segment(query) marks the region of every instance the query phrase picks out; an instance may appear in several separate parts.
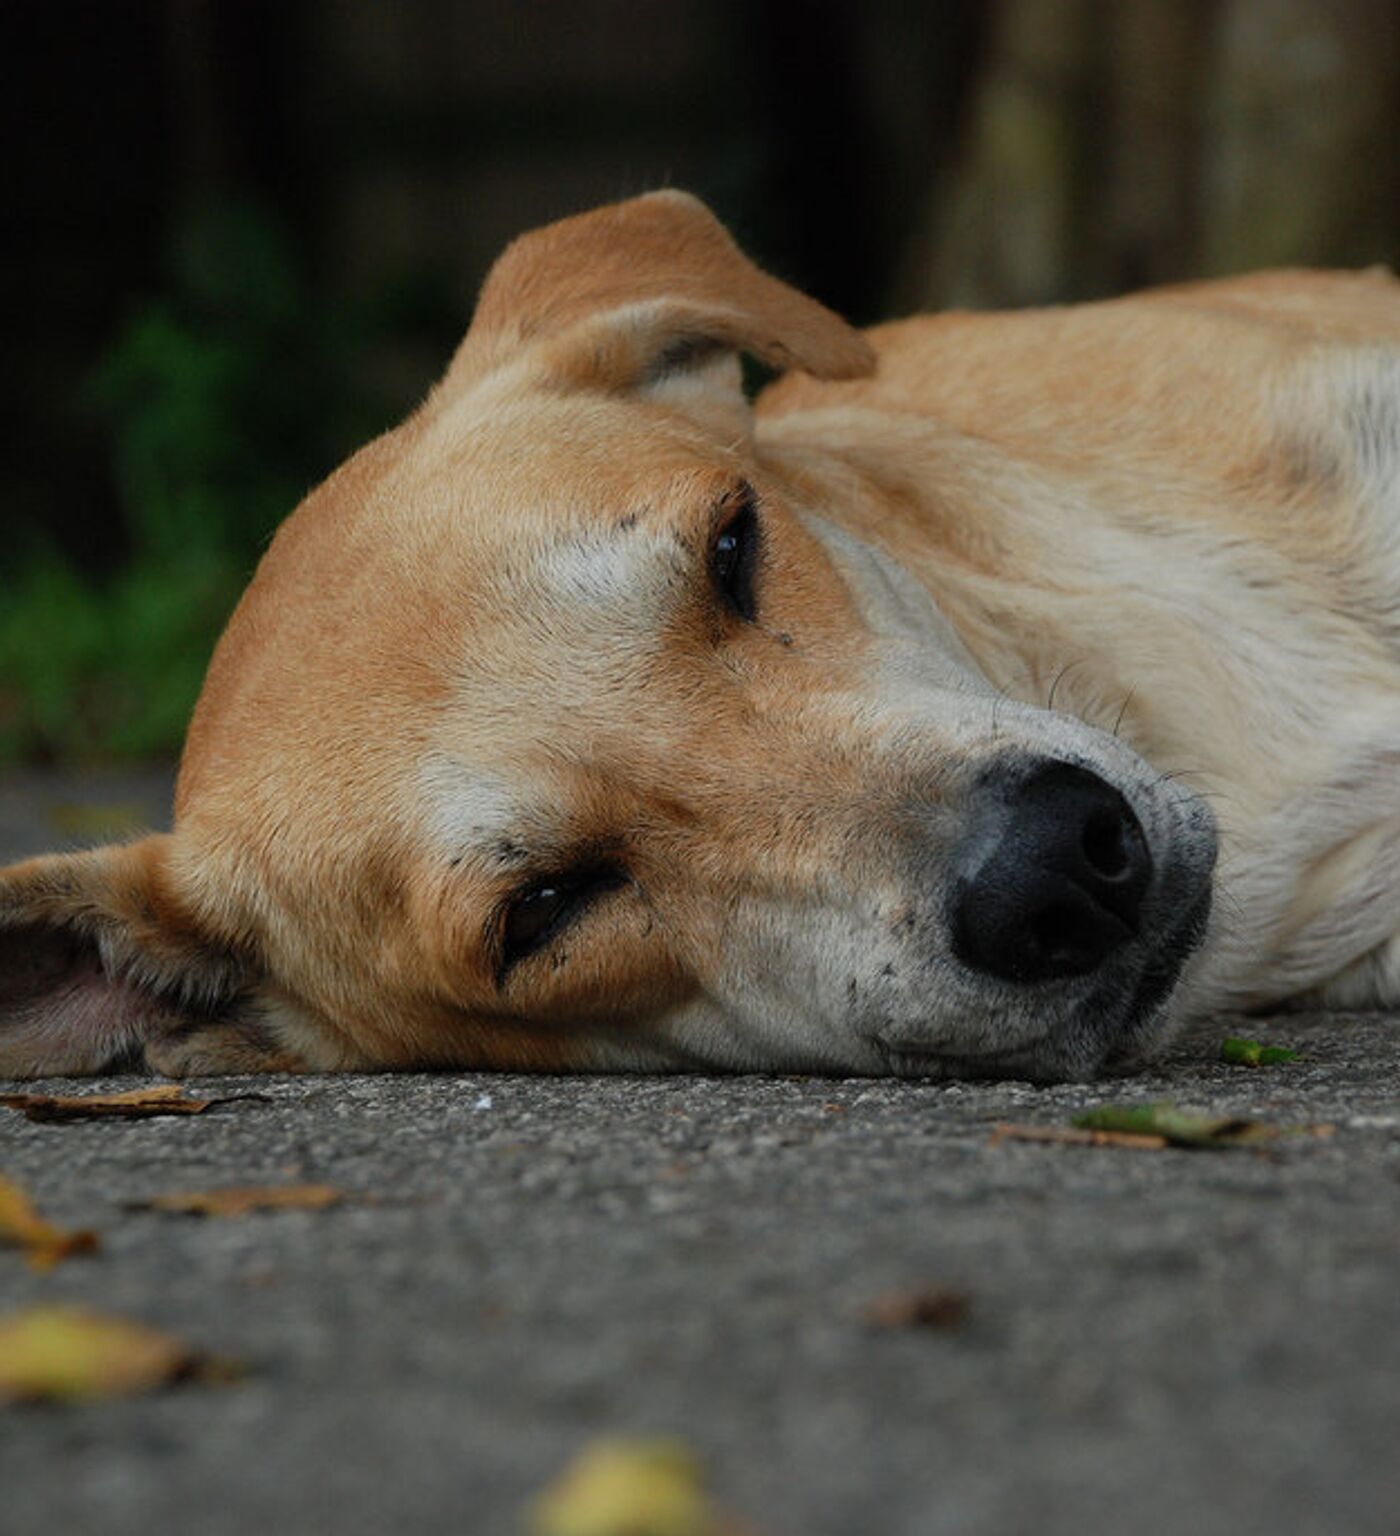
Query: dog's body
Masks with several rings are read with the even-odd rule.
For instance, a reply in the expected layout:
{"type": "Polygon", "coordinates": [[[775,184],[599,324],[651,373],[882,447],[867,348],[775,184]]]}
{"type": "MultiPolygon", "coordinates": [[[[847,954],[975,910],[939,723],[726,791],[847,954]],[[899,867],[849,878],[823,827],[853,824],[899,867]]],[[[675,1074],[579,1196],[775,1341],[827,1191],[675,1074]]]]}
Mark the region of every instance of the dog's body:
{"type": "Polygon", "coordinates": [[[564,1068],[723,1067],[1077,1076],[1146,1054],[1188,1016],[1297,999],[1379,1008],[1400,1003],[1400,292],[1389,275],[1270,274],[1071,309],[907,321],[862,336],[747,263],[699,204],[667,192],[570,220],[517,242],[497,265],[450,373],[415,417],[350,460],[282,529],[220,645],[188,741],[171,837],[20,865],[0,875],[0,1073],[91,1070],[138,1058],[163,1071],[446,1065],[564,1068]],[[738,386],[737,350],[795,368],[748,410],[738,386]]]}

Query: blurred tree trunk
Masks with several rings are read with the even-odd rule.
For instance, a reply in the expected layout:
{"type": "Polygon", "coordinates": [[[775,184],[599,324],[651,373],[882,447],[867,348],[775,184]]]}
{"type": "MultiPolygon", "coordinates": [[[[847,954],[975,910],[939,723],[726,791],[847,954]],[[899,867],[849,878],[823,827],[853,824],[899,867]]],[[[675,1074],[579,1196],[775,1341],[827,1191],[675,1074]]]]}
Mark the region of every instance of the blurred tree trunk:
{"type": "Polygon", "coordinates": [[[1153,282],[1281,264],[1350,265],[1400,258],[1400,7],[1392,0],[1132,0],[998,0],[985,69],[973,93],[953,171],[930,199],[895,297],[901,308],[1035,304],[1095,296],[1153,282]]]}
{"type": "Polygon", "coordinates": [[[1004,0],[971,110],[963,150],[938,202],[930,209],[915,243],[907,307],[922,308],[933,298],[939,306],[979,307],[1045,302],[1061,292],[1065,274],[1075,266],[1076,212],[1092,73],[1094,0],[1004,0]]]}
{"type": "Polygon", "coordinates": [[[1101,189],[1103,208],[1098,218],[1091,207],[1087,242],[1091,258],[1082,289],[1097,293],[1173,279],[1190,270],[1197,233],[1195,171],[1201,147],[1199,100],[1204,52],[1201,41],[1209,34],[1211,0],[1137,0],[1131,4],[1111,7],[1106,19],[1104,113],[1097,130],[1110,141],[1101,189]]]}
{"type": "Polygon", "coordinates": [[[1207,121],[1214,152],[1202,178],[1203,243],[1200,253],[1202,269],[1216,273],[1284,263],[1347,264],[1397,258],[1397,205],[1400,197],[1400,9],[1392,0],[1231,0],[1225,6],[1207,101],[1207,121]]]}

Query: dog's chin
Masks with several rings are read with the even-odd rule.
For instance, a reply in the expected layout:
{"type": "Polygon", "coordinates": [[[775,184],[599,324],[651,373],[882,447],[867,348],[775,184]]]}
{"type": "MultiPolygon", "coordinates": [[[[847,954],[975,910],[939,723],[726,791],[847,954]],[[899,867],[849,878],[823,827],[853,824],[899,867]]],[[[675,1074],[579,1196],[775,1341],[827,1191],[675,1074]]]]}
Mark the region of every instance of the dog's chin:
{"type": "Polygon", "coordinates": [[[898,1076],[943,1079],[1015,1079],[1041,1083],[1088,1081],[1107,1071],[1127,1073],[1150,1062],[1170,1039],[1179,1010],[1172,1006],[1185,964],[1204,939],[1211,908],[1212,887],[1208,879],[1179,920],[1117,975],[1108,978],[1056,1019],[1049,1008],[1046,1028],[1006,1048],[958,1054],[955,1048],[922,1049],[905,1044],[885,1051],[890,1072],[898,1076]]]}

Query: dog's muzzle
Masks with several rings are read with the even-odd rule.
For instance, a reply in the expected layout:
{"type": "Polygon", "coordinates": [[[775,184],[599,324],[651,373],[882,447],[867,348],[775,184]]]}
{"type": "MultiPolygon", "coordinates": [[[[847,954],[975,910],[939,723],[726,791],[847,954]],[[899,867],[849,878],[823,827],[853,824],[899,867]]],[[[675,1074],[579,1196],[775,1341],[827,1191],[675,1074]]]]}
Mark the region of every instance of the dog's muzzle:
{"type": "Polygon", "coordinates": [[[1216,843],[1213,823],[1200,803],[1177,793],[1166,799],[1140,790],[1140,809],[1096,771],[1064,760],[1011,758],[986,772],[969,794],[963,838],[954,850],[945,913],[954,955],[970,976],[1001,994],[1000,1009],[1015,1006],[1029,1035],[996,1057],[995,1069],[1048,1080],[1089,1075],[1104,1064],[1139,1059],[1160,1039],[1166,1009],[1188,958],[1205,937],[1211,905],[1216,843]]]}
{"type": "Polygon", "coordinates": [[[943,846],[933,918],[936,944],[929,1004],[904,1010],[895,994],[873,992],[866,1038],[882,1053],[890,1070],[906,1075],[1022,1077],[1034,1081],[1086,1080],[1106,1067],[1146,1059],[1189,1013],[1194,979],[1186,964],[1208,937],[1218,843],[1214,818],[1205,802],[1119,744],[1091,739],[1074,759],[1016,748],[980,762],[959,796],[943,803],[956,819],[953,838],[943,846]]]}

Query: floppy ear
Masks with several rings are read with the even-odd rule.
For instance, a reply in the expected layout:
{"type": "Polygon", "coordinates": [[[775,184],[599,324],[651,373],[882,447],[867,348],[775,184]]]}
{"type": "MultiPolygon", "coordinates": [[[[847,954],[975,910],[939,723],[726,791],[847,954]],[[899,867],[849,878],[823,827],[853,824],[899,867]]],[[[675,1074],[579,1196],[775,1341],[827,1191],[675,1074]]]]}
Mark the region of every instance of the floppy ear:
{"type": "Polygon", "coordinates": [[[699,410],[742,408],[738,354],[747,351],[777,369],[798,369],[827,380],[862,376],[874,370],[874,354],[862,334],[817,302],[763,272],[745,256],[705,205],[687,193],[668,189],[595,210],[522,236],[506,249],[486,279],[469,331],[439,389],[448,396],[501,367],[523,360],[545,380],[559,386],[617,391],[636,390],[699,410]]]}
{"type": "Polygon", "coordinates": [[[34,859],[0,871],[0,1077],[95,1073],[147,1066],[170,1073],[289,1069],[301,1064],[276,1042],[256,969],[245,958],[207,942],[172,890],[168,864],[171,837],[163,835],[87,852],[34,859]]]}

